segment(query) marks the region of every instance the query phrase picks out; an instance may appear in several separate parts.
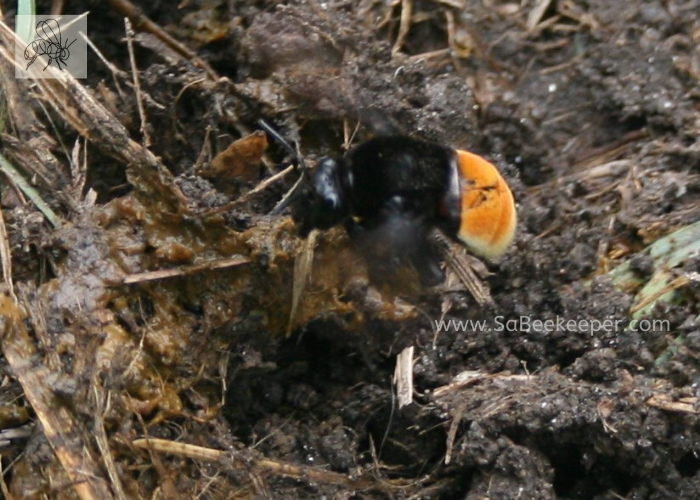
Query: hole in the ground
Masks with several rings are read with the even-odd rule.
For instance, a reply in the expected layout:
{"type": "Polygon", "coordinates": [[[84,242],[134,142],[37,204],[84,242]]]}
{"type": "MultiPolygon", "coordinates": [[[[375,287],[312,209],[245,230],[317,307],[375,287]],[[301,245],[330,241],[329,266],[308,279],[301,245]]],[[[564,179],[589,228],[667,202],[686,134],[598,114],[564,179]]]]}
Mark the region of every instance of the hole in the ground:
{"type": "Polygon", "coordinates": [[[693,476],[697,473],[700,468],[700,458],[695,451],[685,453],[681,458],[676,464],[676,468],[680,475],[684,477],[688,477],[693,476]]]}
{"type": "Polygon", "coordinates": [[[585,470],[582,465],[582,458],[579,450],[572,447],[561,449],[556,455],[556,460],[552,460],[551,462],[555,470],[553,485],[556,494],[559,497],[568,495],[585,474],[585,470]]]}
{"type": "Polygon", "coordinates": [[[614,463],[602,457],[587,458],[586,451],[572,443],[562,446],[561,443],[553,448],[549,446],[541,448],[548,457],[554,470],[553,488],[558,498],[582,499],[593,498],[606,492],[612,491],[624,497],[635,481],[614,463]]]}

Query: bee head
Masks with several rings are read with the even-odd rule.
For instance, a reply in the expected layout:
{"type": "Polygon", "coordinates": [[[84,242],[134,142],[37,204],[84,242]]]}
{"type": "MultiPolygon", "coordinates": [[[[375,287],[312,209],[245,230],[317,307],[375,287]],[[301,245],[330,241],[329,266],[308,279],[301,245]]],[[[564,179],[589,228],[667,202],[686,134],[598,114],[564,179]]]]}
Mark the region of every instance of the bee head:
{"type": "Polygon", "coordinates": [[[314,228],[324,230],[341,223],[349,214],[347,195],[349,182],[347,178],[343,160],[328,157],[321,160],[314,169],[303,174],[307,177],[300,187],[300,192],[292,204],[292,216],[299,225],[300,235],[305,236],[314,228]]]}

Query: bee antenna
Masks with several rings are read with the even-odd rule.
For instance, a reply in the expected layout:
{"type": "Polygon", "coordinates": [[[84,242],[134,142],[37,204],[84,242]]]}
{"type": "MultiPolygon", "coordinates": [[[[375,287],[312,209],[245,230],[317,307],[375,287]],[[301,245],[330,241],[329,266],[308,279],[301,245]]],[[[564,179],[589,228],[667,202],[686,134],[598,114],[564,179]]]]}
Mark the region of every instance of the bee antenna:
{"type": "Polygon", "coordinates": [[[281,213],[286,208],[295,202],[301,193],[308,174],[308,170],[301,154],[298,141],[294,143],[294,147],[264,120],[260,119],[257,124],[267,133],[275,139],[294,157],[298,167],[301,169],[301,174],[294,185],[276,205],[269,214],[274,215],[281,213]]]}
{"type": "Polygon", "coordinates": [[[260,119],[257,123],[263,130],[275,139],[294,157],[298,167],[305,173],[308,170],[301,154],[298,142],[294,142],[294,147],[264,120],[260,119]]]}

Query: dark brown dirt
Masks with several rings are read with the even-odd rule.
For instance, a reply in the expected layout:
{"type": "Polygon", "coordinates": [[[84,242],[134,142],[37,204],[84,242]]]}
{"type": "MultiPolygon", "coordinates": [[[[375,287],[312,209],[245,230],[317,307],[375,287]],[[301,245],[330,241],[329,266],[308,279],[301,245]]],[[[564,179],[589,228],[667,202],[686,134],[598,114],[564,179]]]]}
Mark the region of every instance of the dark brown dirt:
{"type": "MultiPolygon", "coordinates": [[[[70,209],[48,188],[41,193],[69,223],[54,231],[2,181],[0,195],[12,253],[15,285],[42,360],[56,375],[54,392],[90,430],[95,411],[90,388],[96,384],[115,397],[104,411],[104,424],[127,498],[162,498],[172,486],[183,498],[492,499],[696,499],[700,494],[700,393],[700,296],[698,251],[665,270],[679,283],[670,301],[660,301],[648,318],[666,322],[645,332],[628,329],[640,287],[623,286],[611,271],[627,261],[641,284],[661,270],[643,250],[664,236],[700,220],[700,4],[699,0],[552,1],[534,26],[527,23],[536,2],[412,0],[413,22],[402,46],[392,54],[402,9],[387,2],[201,0],[175,5],[142,3],[143,12],[210,64],[221,78],[211,80],[198,65],[142,38],[136,52],[153,151],[171,171],[187,200],[187,213],[171,213],[126,175],[128,167],[91,145],[85,189],[97,192],[94,206],[86,199],[70,209]],[[309,282],[291,322],[295,260],[305,249],[288,217],[266,215],[294,182],[296,174],[244,199],[256,185],[285,166],[285,151],[272,142],[263,165],[246,166],[233,178],[200,175],[231,142],[253,132],[263,117],[291,140],[298,140],[308,162],[343,151],[344,133],[360,124],[355,142],[390,124],[416,137],[474,151],[494,161],[511,186],[519,206],[517,242],[487,280],[496,305],[479,308],[469,295],[367,283],[365,260],[352,251],[342,228],[320,234],[309,282]],[[158,460],[130,443],[147,435],[241,454],[245,467],[162,453],[158,460]],[[415,403],[399,411],[391,382],[397,352],[415,345],[415,403]],[[246,264],[124,286],[123,276],[201,263],[233,256],[245,256],[246,264]],[[617,321],[618,329],[591,331],[582,325],[546,332],[527,327],[525,320],[617,321]],[[277,472],[261,465],[262,458],[343,474],[349,481],[277,472]],[[435,333],[436,319],[485,323],[435,333]]],[[[15,499],[39,492],[66,498],[66,481],[38,423],[31,436],[2,457],[20,457],[4,476],[15,499]]],[[[96,2],[66,2],[65,12],[90,10],[90,36],[107,58],[122,69],[129,68],[120,15],[96,2]]],[[[102,63],[93,59],[88,84],[137,141],[143,140],[134,92],[122,79],[122,95],[102,63]]],[[[0,400],[16,412],[0,418],[2,429],[28,424],[15,372],[4,364],[6,386],[0,400]]],[[[76,133],[60,129],[66,144],[74,144],[76,133]]]]}

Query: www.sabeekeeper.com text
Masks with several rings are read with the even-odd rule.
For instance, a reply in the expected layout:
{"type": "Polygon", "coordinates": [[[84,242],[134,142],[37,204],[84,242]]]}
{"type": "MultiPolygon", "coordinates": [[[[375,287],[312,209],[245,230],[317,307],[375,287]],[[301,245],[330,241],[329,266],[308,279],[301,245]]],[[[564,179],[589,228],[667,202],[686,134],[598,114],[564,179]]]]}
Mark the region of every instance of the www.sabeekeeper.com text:
{"type": "Polygon", "coordinates": [[[558,316],[554,318],[544,320],[525,316],[521,316],[514,318],[507,318],[503,316],[497,316],[490,320],[435,320],[436,331],[489,332],[532,332],[541,333],[568,332],[589,333],[623,331],[640,331],[669,332],[670,324],[668,320],[656,319],[621,319],[617,320],[609,319],[602,320],[594,319],[569,319],[558,316]]]}

